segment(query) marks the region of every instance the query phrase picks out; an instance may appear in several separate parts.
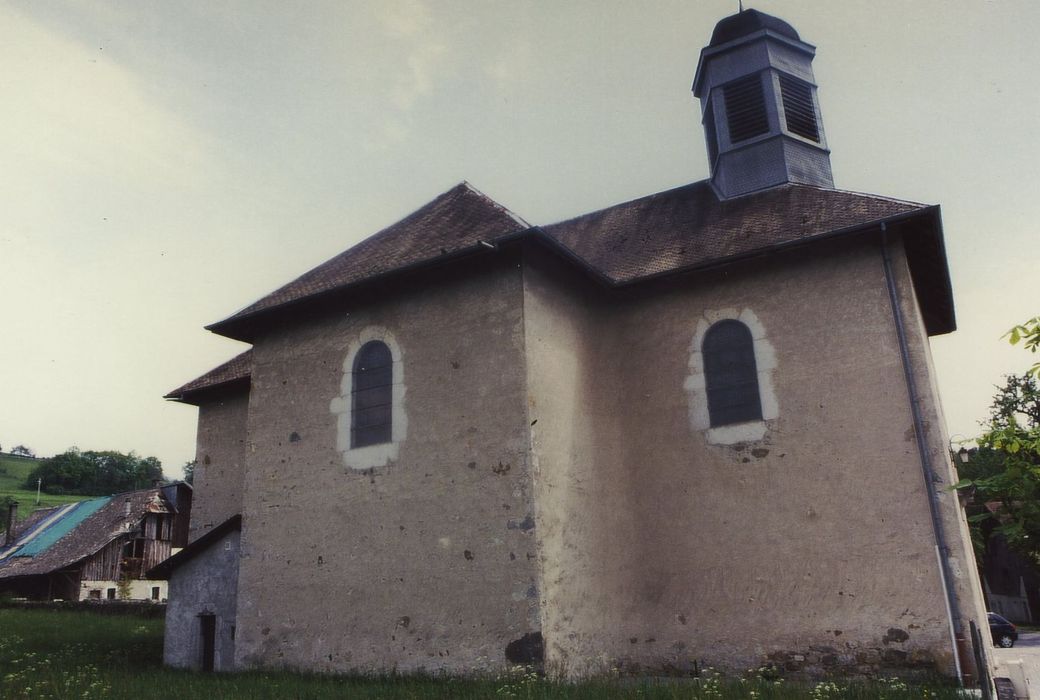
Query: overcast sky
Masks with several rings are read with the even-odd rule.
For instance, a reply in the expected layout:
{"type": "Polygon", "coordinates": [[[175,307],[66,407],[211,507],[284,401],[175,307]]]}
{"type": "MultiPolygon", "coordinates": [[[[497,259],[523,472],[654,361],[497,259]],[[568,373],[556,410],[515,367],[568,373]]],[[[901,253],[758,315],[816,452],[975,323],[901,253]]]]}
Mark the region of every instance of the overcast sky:
{"type": "MultiPolygon", "coordinates": [[[[26,444],[43,456],[68,448],[130,450],[159,457],[171,477],[194,455],[195,408],[162,400],[164,394],[245,348],[203,329],[402,216],[464,179],[532,223],[543,224],[704,178],[708,173],[697,109],[690,90],[697,58],[716,21],[736,10],[733,0],[650,2],[484,0],[345,2],[53,2],[0,4],[0,445],[26,444]]],[[[1039,42],[1040,2],[877,0],[866,2],[764,0],[747,4],[786,19],[818,50],[815,71],[837,187],[941,205],[959,322],[959,331],[932,341],[950,434],[974,436],[1001,375],[1026,369],[1032,358],[999,338],[1008,327],[1040,312],[1037,292],[1040,152],[1039,42]]]]}

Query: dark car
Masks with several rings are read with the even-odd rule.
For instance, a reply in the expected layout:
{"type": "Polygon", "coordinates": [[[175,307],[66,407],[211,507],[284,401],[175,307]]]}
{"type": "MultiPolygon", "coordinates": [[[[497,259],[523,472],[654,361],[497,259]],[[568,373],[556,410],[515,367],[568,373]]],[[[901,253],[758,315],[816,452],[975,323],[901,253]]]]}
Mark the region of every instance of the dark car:
{"type": "Polygon", "coordinates": [[[992,638],[995,645],[1004,648],[1011,648],[1018,639],[1018,634],[1016,626],[1001,616],[992,612],[988,612],[987,615],[992,638]]]}

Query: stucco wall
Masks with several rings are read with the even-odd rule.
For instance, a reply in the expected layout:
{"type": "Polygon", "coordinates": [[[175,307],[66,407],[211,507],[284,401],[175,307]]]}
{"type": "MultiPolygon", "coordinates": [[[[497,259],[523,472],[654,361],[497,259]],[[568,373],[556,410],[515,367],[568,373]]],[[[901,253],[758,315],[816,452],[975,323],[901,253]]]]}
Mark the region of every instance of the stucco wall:
{"type": "MultiPolygon", "coordinates": [[[[323,671],[491,671],[534,649],[536,633],[544,634],[548,670],[572,676],[609,670],[684,670],[704,663],[737,670],[772,663],[806,674],[952,669],[950,636],[924,484],[878,241],[865,239],[829,244],[636,290],[606,292],[554,256],[529,247],[522,262],[504,252],[391,293],[362,298],[335,314],[302,319],[256,340],[251,395],[200,410],[200,445],[199,525],[244,510],[236,659],[241,666],[284,666],[323,671]],[[754,325],[756,357],[771,407],[745,440],[722,439],[705,425],[696,356],[705,325],[730,316],[754,325]],[[395,358],[395,443],[377,454],[345,456],[343,374],[354,350],[371,338],[387,338],[395,358]],[[206,465],[232,465],[246,450],[234,438],[248,425],[247,469],[205,472],[206,465]]],[[[925,335],[900,247],[893,247],[896,269],[940,492],[952,479],[925,335]]],[[[941,491],[938,500],[951,550],[964,632],[969,619],[985,620],[962,515],[953,496],[941,491]]]]}
{"type": "Polygon", "coordinates": [[[537,529],[542,581],[542,626],[548,669],[576,674],[604,669],[603,648],[593,639],[600,629],[597,619],[606,612],[609,582],[601,575],[612,560],[613,541],[634,525],[631,512],[602,510],[596,505],[607,491],[614,488],[601,478],[600,468],[622,451],[625,438],[620,432],[621,388],[607,354],[599,350],[616,344],[614,329],[602,319],[608,314],[609,300],[586,281],[576,277],[569,265],[534,248],[528,252],[524,270],[524,306],[531,455],[538,508],[537,529]],[[588,640],[579,648],[580,639],[588,640]]]}
{"type": "Polygon", "coordinates": [[[893,321],[877,243],[819,245],[813,253],[791,253],[650,291],[601,294],[598,303],[573,304],[569,287],[550,263],[526,269],[529,391],[535,429],[532,462],[536,462],[545,588],[543,620],[549,668],[570,675],[620,668],[689,668],[695,661],[739,670],[772,661],[793,671],[815,673],[921,666],[952,672],[949,636],[931,526],[893,321]],[[747,312],[758,318],[775,358],[773,379],[778,409],[759,440],[712,445],[707,432],[691,420],[691,346],[699,319],[747,312]]]}
{"type": "Polygon", "coordinates": [[[478,268],[424,281],[420,288],[358,302],[358,307],[281,329],[256,341],[249,412],[250,443],[246,469],[237,646],[237,657],[243,666],[283,666],[333,671],[445,670],[460,672],[504,667],[507,647],[539,629],[533,501],[527,462],[527,416],[525,407],[521,276],[515,260],[496,255],[478,268]],[[358,470],[337,450],[343,369],[349,350],[374,333],[392,336],[403,370],[403,407],[408,432],[380,466],[358,470]]]}
{"type": "MultiPolygon", "coordinates": [[[[168,587],[166,581],[141,580],[136,579],[129,581],[128,595],[125,600],[165,602],[168,597],[168,587]],[[153,597],[153,591],[156,587],[158,591],[158,597],[153,597]]],[[[89,600],[93,599],[108,600],[109,589],[115,591],[115,599],[122,599],[119,594],[119,582],[112,580],[80,580],[78,600],[89,600]],[[97,591],[97,598],[92,598],[91,591],[97,591]]]]}
{"type": "Polygon", "coordinates": [[[893,236],[890,246],[894,277],[904,316],[913,375],[917,392],[923,398],[920,402],[926,448],[930,465],[936,503],[949,559],[952,586],[956,595],[956,627],[962,653],[961,663],[965,670],[975,673],[971,642],[970,622],[974,621],[983,643],[983,649],[988,651],[990,638],[985,603],[981,593],[982,588],[965,514],[950,486],[960,480],[950,457],[950,441],[942,408],[935,370],[921,312],[914,292],[901,241],[898,236],[893,236]]]}
{"type": "Polygon", "coordinates": [[[225,394],[202,403],[199,407],[197,435],[196,463],[193,486],[194,490],[188,541],[193,541],[229,518],[242,512],[242,484],[245,461],[248,405],[248,390],[232,394],[225,394]]]}
{"type": "Polygon", "coordinates": [[[164,663],[175,667],[197,669],[202,667],[202,640],[199,616],[204,613],[214,614],[215,618],[214,670],[225,671],[234,669],[236,594],[239,566],[240,532],[233,530],[188,561],[173,570],[169,580],[169,600],[166,612],[164,639],[164,663]]]}

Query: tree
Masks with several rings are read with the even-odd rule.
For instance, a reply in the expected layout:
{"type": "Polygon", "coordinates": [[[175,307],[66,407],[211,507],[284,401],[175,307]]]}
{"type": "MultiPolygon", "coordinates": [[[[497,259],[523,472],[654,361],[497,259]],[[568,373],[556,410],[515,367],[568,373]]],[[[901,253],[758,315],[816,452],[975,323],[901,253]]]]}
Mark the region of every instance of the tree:
{"type": "Polygon", "coordinates": [[[1037,376],[1028,372],[1022,375],[1006,375],[1004,387],[999,387],[990,406],[991,419],[990,428],[1005,428],[1014,424],[1027,430],[1040,427],[1040,387],[1037,376]]]}
{"type": "Polygon", "coordinates": [[[154,457],[141,458],[132,452],[125,454],[114,451],[89,451],[81,452],[76,448],[70,448],[63,453],[42,461],[27,477],[24,487],[35,489],[38,478],[42,481],[42,491],[53,494],[104,495],[145,488],[162,479],[161,461],[154,457]]]}
{"type": "Polygon", "coordinates": [[[1003,462],[1001,470],[993,476],[976,481],[976,485],[986,500],[998,501],[1000,505],[996,513],[989,516],[996,519],[995,530],[1004,536],[1013,548],[1029,556],[1035,562],[1040,564],[1040,430],[1021,428],[1013,422],[1004,427],[996,427],[980,438],[980,446],[990,449],[999,454],[1003,462]]]}
{"type": "Polygon", "coordinates": [[[12,449],[10,453],[11,455],[27,457],[31,458],[35,457],[34,452],[29,448],[23,445],[17,445],[12,449]]]}
{"type": "MultiPolygon", "coordinates": [[[[1040,387],[1038,383],[1040,368],[1039,362],[1021,376],[1009,375],[994,397],[988,429],[977,441],[979,448],[974,459],[959,469],[962,478],[955,488],[974,487],[982,502],[999,504],[994,512],[988,509],[971,517],[974,535],[981,531],[981,525],[988,520],[994,531],[1002,535],[1013,548],[1040,565],[1040,387]]],[[[1006,336],[1013,345],[1025,340],[1025,347],[1034,353],[1040,345],[1040,316],[1010,330],[1006,336]]]]}
{"type": "MultiPolygon", "coordinates": [[[[1017,325],[1008,331],[1004,337],[1008,338],[1010,343],[1015,345],[1022,341],[1024,348],[1035,354],[1040,350],[1040,315],[1027,321],[1023,324],[1017,325]]],[[[1040,376],[1040,362],[1036,362],[1026,373],[1034,378],[1040,376]]]]}
{"type": "Polygon", "coordinates": [[[191,460],[186,462],[182,468],[185,483],[193,484],[194,472],[198,460],[191,460]]]}
{"type": "Polygon", "coordinates": [[[16,500],[10,496],[0,497],[0,533],[5,532],[6,528],[8,511],[10,504],[16,500]]]}

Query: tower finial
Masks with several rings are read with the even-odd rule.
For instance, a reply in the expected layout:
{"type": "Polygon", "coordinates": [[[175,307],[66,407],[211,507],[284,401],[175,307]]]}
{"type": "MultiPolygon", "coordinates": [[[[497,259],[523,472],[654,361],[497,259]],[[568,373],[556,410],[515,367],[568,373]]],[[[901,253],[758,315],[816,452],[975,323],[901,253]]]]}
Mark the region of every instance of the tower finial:
{"type": "Polygon", "coordinates": [[[742,0],[738,0],[738,13],[742,13],[744,11],[743,4],[742,0]]]}

